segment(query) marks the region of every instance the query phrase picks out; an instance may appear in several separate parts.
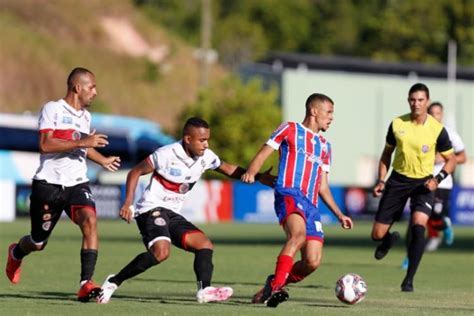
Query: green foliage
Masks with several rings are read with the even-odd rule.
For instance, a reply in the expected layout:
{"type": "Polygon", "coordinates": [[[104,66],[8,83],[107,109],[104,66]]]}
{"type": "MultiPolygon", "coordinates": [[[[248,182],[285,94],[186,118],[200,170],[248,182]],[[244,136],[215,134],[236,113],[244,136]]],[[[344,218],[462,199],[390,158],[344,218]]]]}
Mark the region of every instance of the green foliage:
{"type": "MultiPolygon", "coordinates": [[[[260,80],[253,80],[246,84],[241,83],[236,77],[229,77],[200,92],[197,102],[184,109],[180,116],[180,121],[184,123],[187,118],[194,116],[203,118],[210,124],[211,130],[210,146],[224,161],[246,167],[256,153],[265,142],[273,131],[281,123],[281,111],[276,102],[277,96],[276,87],[264,92],[262,90],[262,84],[260,80]]],[[[276,152],[263,167],[273,166],[275,171],[277,164],[277,155],[276,152]]],[[[176,138],[180,137],[181,125],[176,133],[176,138]]],[[[215,177],[216,174],[209,174],[215,177]]]]}
{"type": "Polygon", "coordinates": [[[263,56],[265,52],[269,49],[269,46],[262,27],[260,24],[250,21],[239,15],[232,15],[222,21],[219,26],[215,31],[214,41],[220,56],[220,60],[223,64],[232,68],[242,63],[257,59],[263,56]]]}
{"type": "MultiPolygon", "coordinates": [[[[427,63],[445,63],[447,59],[447,43],[451,38],[458,42],[458,60],[461,65],[474,65],[474,0],[398,1],[378,0],[370,1],[348,0],[306,0],[290,1],[268,0],[213,0],[214,24],[214,44],[225,64],[232,66],[241,61],[258,58],[268,50],[287,51],[296,51],[301,53],[347,55],[394,61],[415,61],[427,63]]],[[[200,1],[136,0],[147,3],[146,8],[157,21],[183,35],[195,44],[199,43],[200,11],[200,1]]]]}

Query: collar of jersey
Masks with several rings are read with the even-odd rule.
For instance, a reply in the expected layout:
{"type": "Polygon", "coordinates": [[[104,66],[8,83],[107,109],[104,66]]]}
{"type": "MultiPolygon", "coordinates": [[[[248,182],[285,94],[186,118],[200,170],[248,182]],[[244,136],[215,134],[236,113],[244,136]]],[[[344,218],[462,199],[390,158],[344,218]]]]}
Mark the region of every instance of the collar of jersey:
{"type": "Polygon", "coordinates": [[[78,111],[76,110],[63,99],[61,99],[57,102],[60,102],[67,111],[73,115],[79,118],[83,116],[85,114],[85,110],[82,109],[78,111]]]}
{"type": "Polygon", "coordinates": [[[316,136],[320,136],[320,133],[319,132],[317,133],[314,132],[308,128],[303,125],[302,123],[298,122],[297,123],[297,124],[307,131],[316,136]]]}
{"type": "Polygon", "coordinates": [[[180,160],[189,168],[193,165],[198,161],[200,157],[197,157],[197,159],[193,159],[192,157],[188,156],[184,149],[182,141],[180,141],[176,143],[178,145],[174,146],[173,151],[177,158],[180,160]]]}

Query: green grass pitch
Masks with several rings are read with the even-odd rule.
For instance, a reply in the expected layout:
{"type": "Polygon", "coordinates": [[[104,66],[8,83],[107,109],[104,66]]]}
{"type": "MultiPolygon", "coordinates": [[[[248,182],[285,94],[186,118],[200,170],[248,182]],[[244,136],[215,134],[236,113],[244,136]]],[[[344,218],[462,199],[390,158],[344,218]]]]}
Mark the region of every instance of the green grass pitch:
{"type": "MultiPolygon", "coordinates": [[[[75,295],[78,289],[79,269],[79,252],[81,240],[79,229],[68,220],[61,220],[50,239],[48,246],[44,252],[31,254],[24,262],[21,283],[12,286],[3,273],[0,279],[0,315],[253,315],[440,315],[474,315],[474,230],[470,227],[455,227],[456,236],[455,243],[451,248],[444,247],[434,253],[425,253],[415,281],[415,293],[402,293],[399,286],[405,274],[399,267],[405,252],[401,241],[380,263],[373,258],[374,244],[370,239],[370,223],[355,222],[356,226],[352,231],[344,231],[337,226],[325,226],[326,241],[321,268],[302,282],[289,287],[290,299],[275,309],[250,304],[251,297],[262,285],[267,275],[273,271],[276,258],[283,242],[283,233],[277,225],[237,224],[200,225],[215,243],[213,285],[228,285],[234,287],[234,295],[230,301],[222,303],[198,304],[195,299],[196,288],[192,266],[193,255],[176,248],[172,249],[170,258],[165,262],[126,282],[117,290],[108,305],[76,302],[75,295]],[[344,305],[337,300],[334,294],[335,281],[342,275],[349,272],[360,274],[368,284],[368,294],[364,301],[354,306],[344,305]]],[[[100,284],[108,274],[115,273],[144,249],[136,225],[117,221],[99,221],[100,249],[94,280],[100,284]]],[[[29,231],[29,221],[19,220],[13,223],[0,223],[0,261],[4,270],[8,245],[29,231]]],[[[406,223],[401,223],[395,227],[404,235],[406,223]]]]}

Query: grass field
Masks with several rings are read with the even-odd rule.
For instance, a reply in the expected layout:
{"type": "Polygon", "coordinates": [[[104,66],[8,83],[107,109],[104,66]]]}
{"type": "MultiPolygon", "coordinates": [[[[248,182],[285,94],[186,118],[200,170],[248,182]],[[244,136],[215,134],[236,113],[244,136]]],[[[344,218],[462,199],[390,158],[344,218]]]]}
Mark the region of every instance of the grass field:
{"type": "MultiPolygon", "coordinates": [[[[78,229],[67,220],[63,220],[56,228],[45,251],[31,255],[24,262],[21,282],[13,287],[4,275],[0,278],[0,315],[215,315],[407,315],[474,315],[474,232],[472,228],[456,226],[456,239],[453,248],[442,248],[438,252],[425,254],[416,279],[414,293],[400,293],[400,284],[405,274],[399,267],[404,254],[402,242],[383,260],[377,263],[373,256],[373,243],[369,240],[370,223],[356,223],[356,228],[348,232],[333,226],[325,226],[326,240],[322,265],[318,271],[299,284],[290,286],[290,300],[273,309],[260,305],[250,305],[250,298],[261,286],[267,275],[273,271],[275,259],[283,241],[283,234],[277,225],[226,224],[201,226],[215,243],[214,268],[214,285],[231,285],[234,289],[234,297],[226,303],[198,304],[195,300],[195,282],[192,268],[193,256],[174,247],[169,260],[126,282],[118,289],[110,304],[80,303],[75,300],[75,294],[78,289],[80,234],[78,229]],[[368,295],[364,301],[354,307],[339,303],[334,294],[335,281],[348,271],[360,274],[368,284],[368,295]]],[[[101,283],[108,274],[115,273],[139,253],[143,248],[136,226],[116,221],[102,221],[99,226],[101,245],[95,276],[96,283],[101,283]]],[[[29,221],[21,220],[13,223],[0,223],[0,261],[3,269],[9,243],[16,240],[29,230],[29,221]]],[[[401,223],[397,228],[403,233],[406,225],[401,223]]]]}

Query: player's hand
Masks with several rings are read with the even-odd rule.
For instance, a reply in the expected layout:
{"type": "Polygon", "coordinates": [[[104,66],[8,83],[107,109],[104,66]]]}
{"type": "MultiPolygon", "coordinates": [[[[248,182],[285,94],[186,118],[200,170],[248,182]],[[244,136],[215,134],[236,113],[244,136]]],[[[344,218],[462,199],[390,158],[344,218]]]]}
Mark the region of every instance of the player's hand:
{"type": "Polygon", "coordinates": [[[128,223],[130,223],[133,218],[134,214],[134,209],[133,205],[126,203],[125,203],[120,210],[119,216],[128,223]]]}
{"type": "Polygon", "coordinates": [[[265,185],[270,186],[268,187],[273,187],[275,186],[277,177],[271,174],[271,171],[273,167],[272,166],[265,171],[258,176],[258,181],[265,185]]]}
{"type": "Polygon", "coordinates": [[[96,134],[96,130],[93,130],[91,134],[90,134],[82,140],[81,139],[82,147],[90,148],[103,147],[104,147],[108,145],[109,144],[108,139],[107,141],[108,136],[104,134],[96,134]]]}
{"type": "Polygon", "coordinates": [[[429,189],[427,190],[434,191],[438,188],[438,184],[437,180],[433,177],[429,179],[425,182],[425,187],[429,189]]]}
{"type": "Polygon", "coordinates": [[[380,181],[375,185],[375,187],[373,189],[373,195],[374,197],[378,197],[381,196],[385,188],[385,183],[380,181]]]}
{"type": "Polygon", "coordinates": [[[253,175],[247,172],[245,172],[241,177],[241,181],[245,183],[250,183],[250,184],[255,182],[255,175],[253,175]]]}
{"type": "Polygon", "coordinates": [[[107,157],[101,164],[103,168],[109,171],[113,172],[117,171],[120,166],[121,159],[117,156],[109,156],[111,157],[107,157]]]}
{"type": "Polygon", "coordinates": [[[353,223],[350,217],[344,216],[346,215],[341,215],[339,218],[340,224],[341,222],[341,227],[344,229],[352,229],[353,227],[353,223]]]}

